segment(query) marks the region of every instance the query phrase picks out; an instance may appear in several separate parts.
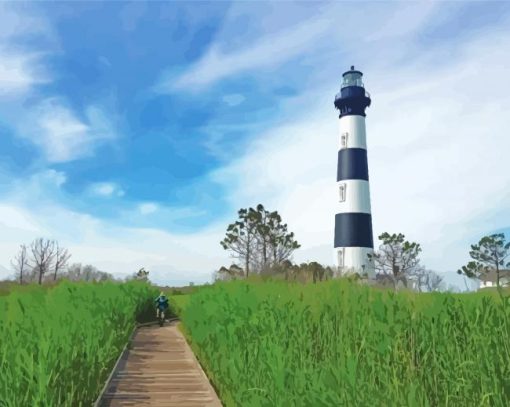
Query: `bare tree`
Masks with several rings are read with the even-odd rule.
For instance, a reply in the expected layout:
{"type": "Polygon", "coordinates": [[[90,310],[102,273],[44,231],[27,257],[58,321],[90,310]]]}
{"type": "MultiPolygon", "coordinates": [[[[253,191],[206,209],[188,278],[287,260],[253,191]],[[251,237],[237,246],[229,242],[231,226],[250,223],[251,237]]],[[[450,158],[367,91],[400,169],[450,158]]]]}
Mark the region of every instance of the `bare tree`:
{"type": "Polygon", "coordinates": [[[53,280],[55,281],[57,279],[57,275],[58,271],[62,269],[66,266],[68,261],[71,256],[67,249],[60,248],[57,242],[56,244],[55,258],[54,271],[54,276],[53,280]]]}
{"type": "Polygon", "coordinates": [[[421,266],[417,266],[407,274],[415,281],[416,285],[416,289],[421,293],[424,289],[428,291],[436,291],[440,289],[443,283],[443,277],[433,271],[421,266]]]}
{"type": "Polygon", "coordinates": [[[430,271],[428,275],[427,284],[427,289],[430,291],[436,291],[440,289],[443,284],[444,277],[432,271],[430,271]]]}
{"type": "Polygon", "coordinates": [[[30,272],[28,275],[28,277],[27,281],[29,282],[33,282],[37,281],[39,273],[39,267],[35,265],[31,267],[30,272]]]}
{"type": "Polygon", "coordinates": [[[76,281],[80,280],[82,267],[81,263],[75,263],[67,267],[67,271],[65,274],[65,278],[66,278],[72,281],[76,281]]]}
{"type": "Polygon", "coordinates": [[[382,241],[382,245],[380,245],[379,250],[372,255],[368,255],[369,260],[374,260],[376,269],[379,273],[391,276],[395,289],[397,289],[397,284],[400,280],[406,288],[408,286],[407,277],[413,274],[420,266],[418,257],[421,250],[420,245],[414,242],[407,242],[403,234],[390,234],[386,232],[377,237],[382,241]]]}
{"type": "Polygon", "coordinates": [[[30,268],[28,260],[27,248],[25,244],[21,244],[20,247],[20,251],[11,263],[11,264],[15,271],[19,279],[20,284],[23,284],[23,279],[24,275],[30,268]]]}
{"type": "Polygon", "coordinates": [[[214,281],[226,281],[233,280],[238,278],[242,278],[244,274],[243,269],[236,265],[237,264],[233,264],[228,268],[227,269],[224,265],[218,270],[213,273],[213,277],[214,281]]]}
{"type": "Polygon", "coordinates": [[[94,266],[90,265],[85,265],[82,269],[82,276],[81,280],[86,281],[94,281],[96,277],[97,270],[94,266]]]}
{"type": "Polygon", "coordinates": [[[108,280],[113,281],[114,279],[113,275],[99,270],[95,267],[91,265],[86,265],[84,266],[80,263],[74,263],[68,267],[66,272],[62,273],[61,276],[68,279],[72,281],[106,281],[108,280]]]}
{"type": "Polygon", "coordinates": [[[55,256],[55,241],[47,239],[42,238],[38,238],[33,241],[30,247],[32,254],[32,260],[39,273],[38,279],[38,283],[42,285],[42,280],[46,272],[50,269],[55,256]]]}
{"type": "Polygon", "coordinates": [[[134,279],[142,281],[148,281],[148,279],[149,271],[145,270],[146,269],[142,267],[135,273],[134,278],[134,279]]]}

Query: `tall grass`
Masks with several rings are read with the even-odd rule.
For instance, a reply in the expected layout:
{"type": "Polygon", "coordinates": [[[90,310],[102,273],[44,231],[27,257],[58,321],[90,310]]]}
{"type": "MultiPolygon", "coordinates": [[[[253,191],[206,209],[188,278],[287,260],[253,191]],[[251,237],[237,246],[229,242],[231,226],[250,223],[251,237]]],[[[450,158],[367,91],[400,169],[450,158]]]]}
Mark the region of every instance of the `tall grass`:
{"type": "Polygon", "coordinates": [[[191,295],[181,313],[185,331],[226,406],[506,406],[510,405],[510,298],[484,294],[418,294],[383,291],[345,281],[330,281],[314,285],[303,285],[279,283],[250,284],[243,282],[216,284],[191,295]]]}
{"type": "Polygon", "coordinates": [[[90,406],[97,396],[135,325],[137,316],[141,317],[152,310],[152,300],[156,293],[149,285],[137,282],[124,284],[110,283],[72,283],[64,282],[53,288],[34,286],[12,291],[7,295],[0,298],[0,406],[16,407],[29,406],[90,406]]]}

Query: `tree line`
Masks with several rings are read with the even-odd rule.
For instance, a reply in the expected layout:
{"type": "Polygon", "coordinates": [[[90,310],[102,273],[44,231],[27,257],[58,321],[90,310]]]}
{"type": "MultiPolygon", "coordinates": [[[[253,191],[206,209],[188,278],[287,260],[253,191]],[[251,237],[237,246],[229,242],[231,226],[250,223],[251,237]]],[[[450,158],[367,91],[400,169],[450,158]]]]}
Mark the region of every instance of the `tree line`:
{"type": "MultiPolygon", "coordinates": [[[[248,277],[252,273],[265,277],[278,275],[283,276],[287,280],[295,280],[316,282],[335,277],[340,272],[331,267],[324,266],[314,261],[308,263],[294,264],[290,259],[293,252],[301,246],[297,241],[293,232],[289,232],[288,226],[277,211],[269,211],[261,203],[255,208],[243,208],[238,211],[238,219],[233,223],[228,225],[225,238],[219,243],[226,250],[230,250],[232,256],[236,261],[228,268],[224,266],[215,272],[214,280],[228,280],[248,277]]],[[[385,285],[389,282],[396,288],[400,281],[407,288],[409,280],[416,280],[415,286],[420,290],[432,291],[438,289],[442,282],[442,277],[420,265],[418,256],[421,250],[420,246],[416,243],[407,242],[404,235],[383,233],[379,238],[383,241],[379,251],[375,252],[373,258],[378,272],[376,281],[380,285],[385,285]]],[[[353,278],[362,278],[361,273],[354,273],[353,278]]]]}
{"type": "Polygon", "coordinates": [[[20,245],[20,250],[11,263],[16,273],[16,278],[20,284],[27,282],[33,282],[37,281],[40,285],[46,279],[56,280],[59,273],[63,268],[67,266],[68,261],[71,256],[67,249],[61,247],[57,241],[43,238],[36,238],[28,247],[24,244],[20,245]]]}
{"type": "MultiPolygon", "coordinates": [[[[248,277],[252,272],[263,276],[282,275],[287,279],[298,279],[299,275],[314,282],[333,277],[339,274],[339,270],[323,266],[316,262],[293,264],[290,259],[293,252],[300,247],[293,233],[288,231],[288,225],[284,223],[277,211],[268,211],[261,203],[255,208],[246,208],[238,210],[238,219],[227,227],[226,236],[220,243],[223,248],[230,251],[232,256],[236,261],[229,267],[222,267],[214,273],[215,280],[224,280],[248,277]]],[[[410,288],[419,291],[453,290],[452,286],[445,287],[444,277],[421,264],[420,256],[422,249],[419,243],[406,240],[405,234],[385,232],[378,236],[381,244],[369,258],[374,264],[376,272],[375,285],[410,288]]],[[[478,244],[471,246],[470,256],[473,260],[456,271],[470,278],[480,279],[492,272],[496,273],[496,286],[501,287],[501,277],[504,269],[510,267],[510,262],[505,262],[510,253],[510,243],[505,243],[505,234],[495,234],[481,238],[478,244]]],[[[363,279],[362,273],[353,273],[354,278],[363,279]]]]}
{"type": "Polygon", "coordinates": [[[57,282],[57,280],[66,279],[72,281],[87,281],[91,282],[110,281],[118,281],[120,282],[132,280],[149,281],[149,271],[143,267],[124,278],[116,278],[113,274],[97,269],[94,265],[78,263],[68,264],[71,257],[69,250],[61,246],[58,241],[41,237],[36,239],[29,245],[21,244],[18,252],[11,262],[15,275],[15,281],[20,284],[57,282]]]}
{"type": "MultiPolygon", "coordinates": [[[[422,250],[420,244],[406,240],[403,234],[390,234],[386,232],[378,237],[382,244],[369,258],[374,260],[377,274],[375,279],[384,280],[390,280],[395,289],[400,282],[404,287],[409,288],[409,281],[419,291],[425,290],[434,291],[444,287],[443,277],[421,265],[419,256],[422,250]]],[[[460,268],[457,273],[466,277],[480,280],[486,278],[490,273],[494,273],[496,277],[496,287],[500,288],[503,286],[502,277],[510,278],[510,264],[507,260],[510,255],[510,242],[506,243],[504,233],[483,236],[478,243],[471,246],[469,254],[472,260],[460,268]]]]}
{"type": "Polygon", "coordinates": [[[16,280],[19,284],[36,283],[41,284],[62,279],[67,279],[73,281],[111,281],[116,280],[112,274],[99,270],[95,267],[89,264],[83,265],[79,263],[68,264],[71,257],[69,250],[61,246],[58,241],[44,238],[37,238],[29,245],[21,244],[18,252],[10,263],[14,271],[16,280]]]}

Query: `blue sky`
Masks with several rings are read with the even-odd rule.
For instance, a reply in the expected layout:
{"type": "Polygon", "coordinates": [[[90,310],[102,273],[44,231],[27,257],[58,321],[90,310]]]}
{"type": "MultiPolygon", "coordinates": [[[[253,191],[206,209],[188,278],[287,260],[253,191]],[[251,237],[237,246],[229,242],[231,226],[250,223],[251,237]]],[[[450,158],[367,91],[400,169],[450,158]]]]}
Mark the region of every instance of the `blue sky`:
{"type": "Polygon", "coordinates": [[[231,261],[218,243],[239,208],[261,203],[280,212],[303,245],[295,259],[331,263],[335,202],[334,195],[338,122],[332,101],[340,85],[341,73],[353,64],[365,73],[365,83],[374,100],[367,117],[368,140],[374,232],[399,231],[424,246],[423,263],[441,272],[454,271],[466,261],[469,247],[484,234],[510,227],[508,209],[510,185],[504,164],[510,141],[502,135],[510,123],[505,114],[509,96],[510,6],[504,2],[341,3],[169,2],[78,2],[69,3],[1,3],[0,12],[0,263],[6,271],[18,245],[41,235],[56,238],[71,249],[74,261],[86,262],[121,275],[145,265],[158,281],[172,283],[206,280],[214,269],[231,261]]]}

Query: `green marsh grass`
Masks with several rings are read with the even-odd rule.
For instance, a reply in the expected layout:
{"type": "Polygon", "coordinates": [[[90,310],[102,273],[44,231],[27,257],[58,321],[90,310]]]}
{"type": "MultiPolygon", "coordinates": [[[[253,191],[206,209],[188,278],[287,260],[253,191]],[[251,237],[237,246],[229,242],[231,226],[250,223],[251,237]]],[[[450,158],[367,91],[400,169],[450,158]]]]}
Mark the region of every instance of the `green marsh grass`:
{"type": "Polygon", "coordinates": [[[312,285],[290,284],[277,282],[257,283],[236,282],[216,284],[202,289],[187,298],[180,311],[184,332],[226,406],[510,406],[510,299],[508,295],[479,293],[463,294],[432,293],[428,294],[400,293],[376,289],[341,280],[312,285]]]}
{"type": "Polygon", "coordinates": [[[0,407],[91,406],[98,395],[116,360],[134,328],[137,318],[146,318],[153,315],[152,299],[158,294],[148,285],[140,282],[120,283],[75,283],[63,282],[54,287],[25,286],[18,290],[13,289],[6,295],[0,297],[0,407]]]}

